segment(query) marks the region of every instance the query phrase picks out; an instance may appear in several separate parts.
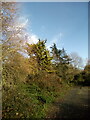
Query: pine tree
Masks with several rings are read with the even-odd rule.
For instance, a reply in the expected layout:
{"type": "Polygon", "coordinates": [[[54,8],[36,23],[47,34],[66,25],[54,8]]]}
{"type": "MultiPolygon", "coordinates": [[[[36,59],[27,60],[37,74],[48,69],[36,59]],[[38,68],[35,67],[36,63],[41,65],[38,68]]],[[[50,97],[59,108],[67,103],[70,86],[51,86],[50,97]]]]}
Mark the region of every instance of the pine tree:
{"type": "Polygon", "coordinates": [[[51,54],[52,53],[54,61],[57,63],[64,64],[69,64],[71,60],[67,54],[64,48],[60,50],[61,49],[57,49],[57,47],[55,43],[54,44],[51,48],[52,50],[51,54]]]}
{"type": "Polygon", "coordinates": [[[27,49],[27,52],[30,57],[30,61],[31,59],[35,60],[37,65],[38,71],[45,70],[46,71],[50,70],[51,66],[51,62],[52,58],[50,55],[49,51],[46,49],[46,44],[45,46],[46,40],[41,41],[40,38],[37,44],[26,44],[29,46],[25,49],[27,49]]]}
{"type": "Polygon", "coordinates": [[[64,48],[62,49],[58,49],[55,43],[54,43],[52,47],[51,46],[52,51],[53,52],[51,52],[53,57],[54,65],[53,64],[55,71],[56,69],[56,74],[64,80],[67,80],[67,71],[68,71],[70,66],[69,65],[71,61],[71,60],[67,54],[64,48]]]}

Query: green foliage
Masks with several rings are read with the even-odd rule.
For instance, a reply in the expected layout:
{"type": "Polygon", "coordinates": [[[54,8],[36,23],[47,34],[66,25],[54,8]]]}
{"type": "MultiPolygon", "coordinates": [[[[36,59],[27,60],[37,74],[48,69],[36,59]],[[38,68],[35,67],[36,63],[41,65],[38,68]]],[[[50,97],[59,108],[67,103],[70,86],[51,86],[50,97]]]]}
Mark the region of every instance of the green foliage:
{"type": "Polygon", "coordinates": [[[83,81],[84,83],[83,75],[82,77],[82,72],[79,73],[74,76],[74,83],[78,85],[78,84],[82,84],[83,81]]]}
{"type": "Polygon", "coordinates": [[[32,107],[33,107],[30,99],[26,94],[23,89],[19,88],[16,88],[19,86],[17,86],[13,88],[8,88],[8,90],[7,91],[3,90],[3,97],[2,102],[3,100],[2,108],[2,112],[3,118],[9,118],[7,119],[14,118],[23,118],[28,117],[28,115],[32,109],[32,107]]]}
{"type": "Polygon", "coordinates": [[[84,80],[84,84],[89,86],[90,84],[90,64],[86,65],[83,72],[82,71],[82,75],[84,80]]]}
{"type": "Polygon", "coordinates": [[[51,48],[52,50],[52,52],[51,52],[55,61],[55,63],[65,64],[69,64],[71,60],[64,49],[64,48],[60,50],[61,49],[57,49],[57,47],[55,43],[54,44],[51,48]]]}
{"type": "MultiPolygon", "coordinates": [[[[52,75],[51,79],[49,73],[48,76],[45,75],[45,73],[42,74],[46,76],[42,80],[42,76],[41,74],[41,78],[39,75],[39,80],[37,81],[32,82],[28,83],[24,83],[20,81],[18,81],[18,84],[13,87],[12,88],[7,86],[7,89],[4,89],[3,87],[3,118],[34,118],[44,118],[48,109],[49,104],[53,102],[56,96],[57,96],[61,93],[59,93],[60,89],[60,82],[56,75],[52,75]],[[46,77],[47,78],[47,82],[46,79],[46,77]],[[41,82],[42,84],[40,84],[41,82]],[[43,86],[41,85],[43,84],[43,86]],[[8,93],[8,97],[7,95],[8,93]]],[[[37,78],[33,78],[35,79],[37,80],[37,78]]]]}
{"type": "Polygon", "coordinates": [[[27,44],[28,46],[26,49],[28,53],[28,54],[30,57],[30,59],[36,60],[37,68],[39,71],[44,70],[48,71],[49,70],[51,69],[51,63],[52,57],[50,57],[50,54],[48,50],[47,50],[45,45],[46,41],[41,41],[40,38],[37,44],[31,44],[33,45],[27,44]]]}
{"type": "Polygon", "coordinates": [[[90,84],[90,65],[86,65],[84,69],[84,70],[77,72],[74,77],[73,82],[78,85],[85,85],[89,86],[90,84]]]}
{"type": "Polygon", "coordinates": [[[68,82],[72,81],[74,74],[71,75],[71,74],[73,70],[73,68],[71,64],[70,65],[71,60],[70,57],[69,57],[64,49],[64,48],[60,50],[58,49],[57,48],[55,42],[54,45],[50,48],[52,48],[52,52],[51,52],[53,56],[54,62],[54,64],[53,65],[57,75],[62,78],[62,81],[63,79],[66,83],[70,83],[68,82]]]}

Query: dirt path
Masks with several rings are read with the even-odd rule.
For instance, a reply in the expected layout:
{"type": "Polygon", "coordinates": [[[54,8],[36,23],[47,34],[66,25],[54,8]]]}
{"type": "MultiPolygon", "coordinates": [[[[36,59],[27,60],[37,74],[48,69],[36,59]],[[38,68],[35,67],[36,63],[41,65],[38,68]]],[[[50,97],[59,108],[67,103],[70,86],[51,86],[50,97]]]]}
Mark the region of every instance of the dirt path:
{"type": "Polygon", "coordinates": [[[64,96],[63,100],[61,100],[58,102],[54,103],[55,109],[57,108],[56,112],[49,116],[52,116],[52,118],[57,118],[61,120],[66,119],[70,120],[75,118],[76,120],[77,118],[80,119],[87,120],[89,116],[90,119],[89,107],[90,109],[90,101],[89,103],[90,99],[90,93],[89,95],[90,90],[90,87],[81,87],[83,88],[77,87],[75,87],[68,92],[70,93],[68,93],[64,96]]]}

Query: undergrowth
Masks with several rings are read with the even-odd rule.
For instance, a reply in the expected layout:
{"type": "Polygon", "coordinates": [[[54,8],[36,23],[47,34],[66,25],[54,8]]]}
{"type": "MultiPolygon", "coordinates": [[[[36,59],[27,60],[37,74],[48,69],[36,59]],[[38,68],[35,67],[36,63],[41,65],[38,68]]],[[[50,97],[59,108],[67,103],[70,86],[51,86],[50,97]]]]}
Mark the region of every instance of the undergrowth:
{"type": "Polygon", "coordinates": [[[68,85],[62,84],[57,80],[59,79],[55,79],[56,76],[54,75],[53,74],[51,78],[49,78],[50,75],[48,75],[48,77],[50,80],[49,82],[44,82],[47,81],[48,79],[46,80],[46,77],[43,78],[43,82],[39,77],[39,79],[35,78],[33,83],[32,81],[26,82],[19,82],[12,88],[8,87],[7,90],[7,92],[3,87],[3,106],[2,104],[3,109],[2,114],[4,119],[5,118],[33,118],[31,119],[38,118],[45,118],[48,111],[49,105],[54,102],[55,99],[60,96],[62,97],[63,95],[63,88],[64,90],[66,89],[67,91],[68,85]],[[42,84],[39,83],[41,82],[42,84]]]}

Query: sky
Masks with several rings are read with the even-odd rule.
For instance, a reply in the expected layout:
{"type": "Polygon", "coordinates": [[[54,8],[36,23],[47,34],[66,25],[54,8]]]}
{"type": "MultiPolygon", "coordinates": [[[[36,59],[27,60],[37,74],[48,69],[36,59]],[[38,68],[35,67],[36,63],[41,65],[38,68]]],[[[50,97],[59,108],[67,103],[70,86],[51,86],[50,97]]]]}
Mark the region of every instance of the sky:
{"type": "Polygon", "coordinates": [[[21,5],[20,9],[21,11],[21,19],[24,23],[22,24],[27,24],[27,28],[26,32],[31,36],[32,41],[28,41],[30,42],[34,41],[35,43],[39,37],[42,41],[42,39],[47,39],[47,44],[46,44],[48,49],[54,44],[52,43],[56,43],[57,47],[60,49],[64,47],[67,53],[69,54],[73,52],[75,52],[85,60],[88,58],[88,2],[22,2],[21,5]]]}

